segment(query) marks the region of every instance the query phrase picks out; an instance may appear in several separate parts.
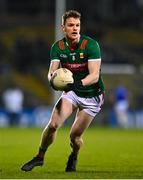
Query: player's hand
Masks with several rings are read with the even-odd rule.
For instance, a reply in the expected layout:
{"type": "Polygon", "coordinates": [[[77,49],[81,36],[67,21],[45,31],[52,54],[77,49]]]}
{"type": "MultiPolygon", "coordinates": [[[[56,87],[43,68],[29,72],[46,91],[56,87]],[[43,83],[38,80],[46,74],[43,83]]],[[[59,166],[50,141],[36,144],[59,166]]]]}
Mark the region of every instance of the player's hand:
{"type": "Polygon", "coordinates": [[[74,83],[69,83],[67,84],[67,88],[65,90],[66,92],[71,90],[74,91],[78,89],[79,89],[82,85],[83,87],[82,82],[81,80],[77,80],[79,81],[74,81],[74,83]]]}

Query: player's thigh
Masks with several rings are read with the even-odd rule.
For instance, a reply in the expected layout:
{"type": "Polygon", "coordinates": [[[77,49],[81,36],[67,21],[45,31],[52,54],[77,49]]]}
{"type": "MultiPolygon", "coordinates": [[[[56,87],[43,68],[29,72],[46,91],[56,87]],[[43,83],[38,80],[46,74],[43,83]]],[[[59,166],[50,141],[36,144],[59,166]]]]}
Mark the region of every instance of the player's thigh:
{"type": "Polygon", "coordinates": [[[79,111],[78,110],[76,117],[76,118],[72,126],[71,131],[71,136],[81,136],[86,129],[88,128],[94,117],[88,114],[83,110],[79,111]]]}
{"type": "Polygon", "coordinates": [[[76,108],[71,102],[64,98],[61,98],[55,105],[52,112],[50,120],[50,123],[56,123],[57,125],[61,125],[75,110],[76,108]]]}

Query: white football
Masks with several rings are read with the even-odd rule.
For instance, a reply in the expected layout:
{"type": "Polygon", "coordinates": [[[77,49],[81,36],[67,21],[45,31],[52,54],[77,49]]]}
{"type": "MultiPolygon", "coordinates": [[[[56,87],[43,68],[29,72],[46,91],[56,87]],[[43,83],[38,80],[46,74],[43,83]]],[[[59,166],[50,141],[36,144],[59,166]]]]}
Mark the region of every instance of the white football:
{"type": "Polygon", "coordinates": [[[65,68],[60,68],[56,70],[53,74],[51,80],[52,78],[52,82],[54,86],[57,90],[62,91],[66,88],[68,83],[73,83],[74,81],[73,77],[73,73],[69,70],[65,68]]]}

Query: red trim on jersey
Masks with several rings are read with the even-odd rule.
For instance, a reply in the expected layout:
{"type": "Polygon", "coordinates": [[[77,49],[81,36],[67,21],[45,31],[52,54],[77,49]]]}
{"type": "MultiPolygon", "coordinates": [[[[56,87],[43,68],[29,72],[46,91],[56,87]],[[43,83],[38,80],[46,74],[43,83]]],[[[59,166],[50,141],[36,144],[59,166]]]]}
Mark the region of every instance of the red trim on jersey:
{"type": "Polygon", "coordinates": [[[85,49],[86,45],[88,41],[85,39],[84,38],[80,46],[80,49],[85,49]]]}
{"type": "Polygon", "coordinates": [[[59,48],[62,50],[64,50],[64,42],[65,41],[61,40],[59,42],[59,48]]]}

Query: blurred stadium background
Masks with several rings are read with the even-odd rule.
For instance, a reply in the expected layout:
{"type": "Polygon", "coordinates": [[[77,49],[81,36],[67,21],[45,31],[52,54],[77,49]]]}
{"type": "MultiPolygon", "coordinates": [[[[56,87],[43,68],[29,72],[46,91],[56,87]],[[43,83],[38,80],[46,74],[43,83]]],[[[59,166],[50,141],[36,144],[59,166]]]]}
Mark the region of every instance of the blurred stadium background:
{"type": "MultiPolygon", "coordinates": [[[[15,84],[21,89],[24,94],[24,98],[23,111],[20,118],[20,122],[21,126],[36,126],[40,127],[45,125],[51,112],[55,95],[47,80],[47,74],[50,61],[49,57],[50,47],[57,37],[56,36],[56,32],[59,27],[56,26],[57,16],[56,1],[50,0],[1,0],[0,3],[0,92],[1,96],[0,101],[0,127],[6,127],[8,124],[8,119],[4,105],[3,98],[3,92],[7,90],[11,84],[15,84]]],[[[142,90],[143,74],[143,0],[122,0],[118,1],[114,0],[91,0],[90,3],[86,0],[73,0],[69,1],[65,1],[65,10],[75,9],[81,12],[82,16],[82,33],[90,36],[96,39],[99,43],[101,47],[102,57],[102,71],[104,80],[106,87],[106,100],[102,112],[99,114],[94,122],[96,125],[109,126],[118,126],[114,110],[115,99],[114,95],[115,90],[118,86],[122,86],[127,89],[129,96],[129,110],[128,115],[130,123],[130,127],[143,128],[143,90],[142,90]]],[[[59,0],[61,5],[63,1],[59,0]]],[[[60,11],[60,7],[58,4],[58,8],[60,11]]]]}

